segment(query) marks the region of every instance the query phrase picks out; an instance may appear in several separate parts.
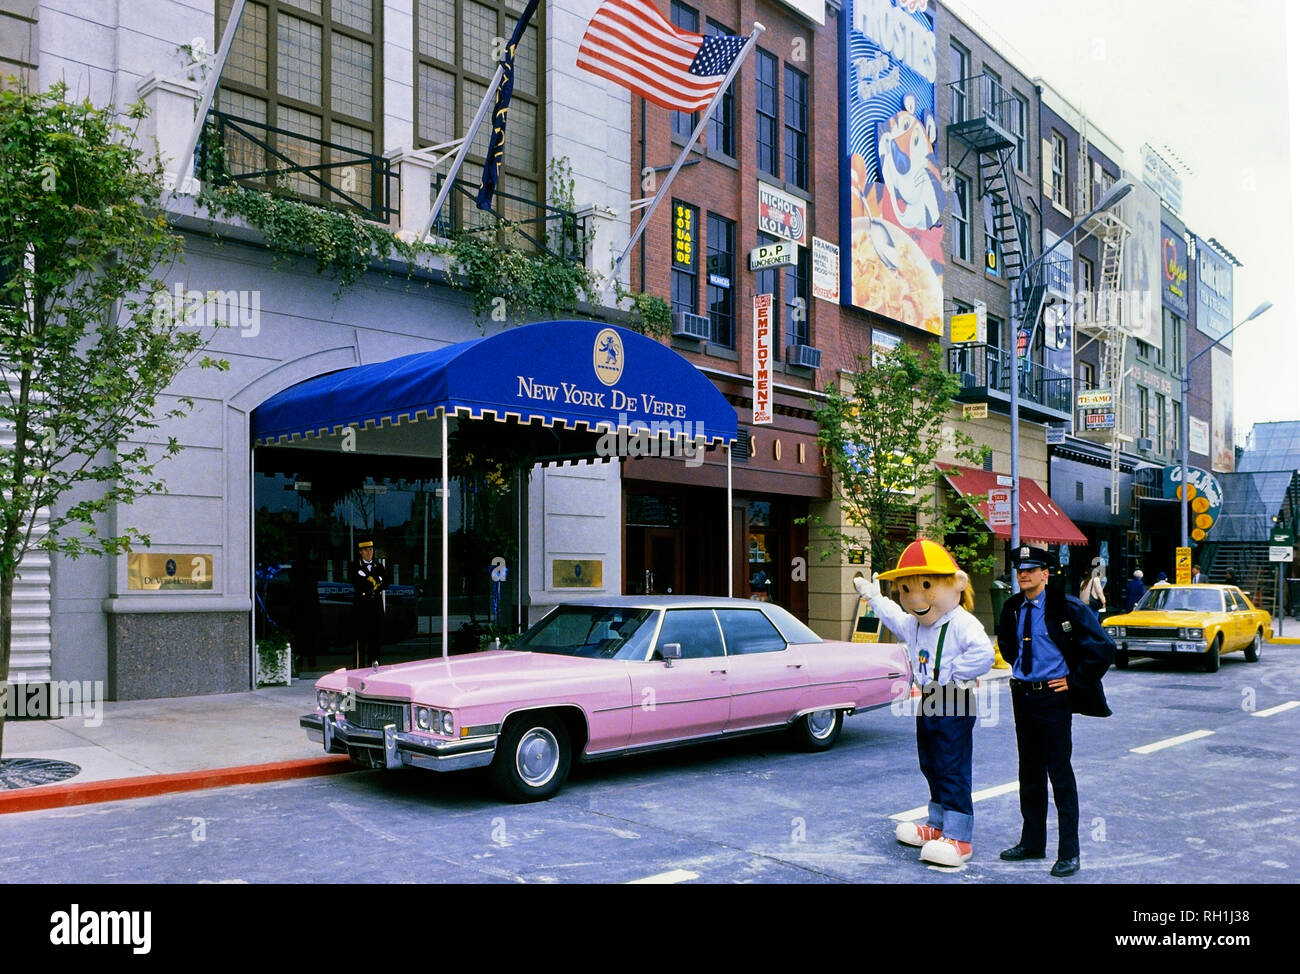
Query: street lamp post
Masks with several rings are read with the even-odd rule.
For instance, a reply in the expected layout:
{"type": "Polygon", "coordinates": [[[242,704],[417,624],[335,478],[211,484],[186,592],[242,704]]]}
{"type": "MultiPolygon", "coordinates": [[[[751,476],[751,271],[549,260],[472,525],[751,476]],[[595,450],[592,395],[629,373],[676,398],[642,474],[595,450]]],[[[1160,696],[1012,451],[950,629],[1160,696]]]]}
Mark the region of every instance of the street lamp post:
{"type": "MultiPolygon", "coordinates": [[[[1011,303],[1010,327],[1013,340],[1018,340],[1012,350],[1013,362],[1010,387],[1011,485],[1011,547],[1012,557],[1020,544],[1020,477],[1019,470],[1020,448],[1019,442],[1020,410],[1019,386],[1020,382],[1020,357],[1018,343],[1019,324],[1013,299],[1011,303]]],[[[1092,217],[1114,206],[1134,188],[1129,180],[1123,180],[1111,188],[1096,206],[1033,261],[1028,264],[1022,272],[1019,285],[1022,295],[1031,290],[1033,275],[1052,252],[1084,226],[1092,217]]],[[[1031,354],[1038,316],[1037,308],[1029,308],[1030,320],[1025,351],[1026,359],[1031,354]]]]}
{"type": "Polygon", "coordinates": [[[1266,301],[1258,306],[1244,319],[1219,338],[1187,361],[1182,370],[1181,379],[1182,407],[1182,428],[1180,432],[1180,458],[1181,484],[1180,488],[1181,544],[1182,548],[1189,548],[1189,502],[1187,486],[1188,460],[1188,444],[1190,424],[1190,405],[1189,400],[1190,370],[1193,363],[1221,343],[1241,326],[1261,315],[1272,307],[1272,302],[1266,301]]]}

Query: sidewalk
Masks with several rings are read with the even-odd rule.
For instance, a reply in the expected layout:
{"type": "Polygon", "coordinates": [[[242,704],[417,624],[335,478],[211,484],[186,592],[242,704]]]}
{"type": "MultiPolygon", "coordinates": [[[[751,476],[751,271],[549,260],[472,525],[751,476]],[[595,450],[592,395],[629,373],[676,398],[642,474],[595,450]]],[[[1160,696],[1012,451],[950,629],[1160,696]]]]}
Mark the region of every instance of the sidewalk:
{"type": "Polygon", "coordinates": [[[42,720],[6,720],[4,758],[36,758],[68,762],[80,767],[80,773],[60,783],[0,791],[0,813],[136,797],[167,792],[331,773],[351,768],[344,756],[326,756],[298,725],[298,717],[314,710],[314,680],[296,680],[291,687],[270,687],[242,693],[102,703],[97,714],[42,720]]]}

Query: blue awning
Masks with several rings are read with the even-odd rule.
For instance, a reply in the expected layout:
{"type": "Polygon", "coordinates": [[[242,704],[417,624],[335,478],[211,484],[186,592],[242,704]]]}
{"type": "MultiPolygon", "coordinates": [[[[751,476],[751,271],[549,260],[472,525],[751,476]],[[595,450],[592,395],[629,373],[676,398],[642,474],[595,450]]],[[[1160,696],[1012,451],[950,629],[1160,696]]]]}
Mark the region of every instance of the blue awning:
{"type": "Polygon", "coordinates": [[[474,419],[514,420],[595,432],[642,429],[721,444],[733,444],[737,435],[737,411],[705,376],[673,350],[636,332],[592,322],[569,320],[527,325],[487,337],[310,379],[277,394],[253,411],[252,434],[255,445],[278,445],[338,434],[346,427],[372,428],[435,418],[438,410],[474,419]]]}

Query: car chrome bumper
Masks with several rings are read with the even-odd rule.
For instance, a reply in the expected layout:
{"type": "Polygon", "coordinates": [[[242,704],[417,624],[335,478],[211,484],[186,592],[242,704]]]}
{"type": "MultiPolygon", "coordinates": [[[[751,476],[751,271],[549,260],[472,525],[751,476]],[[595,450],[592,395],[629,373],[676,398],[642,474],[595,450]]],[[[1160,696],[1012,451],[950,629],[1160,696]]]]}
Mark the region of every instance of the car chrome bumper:
{"type": "Polygon", "coordinates": [[[410,766],[439,771],[451,771],[485,766],[491,763],[495,754],[497,734],[450,741],[438,741],[399,731],[391,724],[380,730],[356,727],[332,714],[313,713],[302,716],[299,722],[311,740],[321,744],[327,753],[347,753],[360,763],[368,763],[371,767],[393,769],[410,766]]]}
{"type": "Polygon", "coordinates": [[[1119,649],[1138,655],[1167,655],[1197,653],[1204,653],[1208,651],[1207,644],[1203,641],[1189,640],[1174,640],[1162,639],[1154,640],[1128,638],[1119,641],[1119,649]]]}

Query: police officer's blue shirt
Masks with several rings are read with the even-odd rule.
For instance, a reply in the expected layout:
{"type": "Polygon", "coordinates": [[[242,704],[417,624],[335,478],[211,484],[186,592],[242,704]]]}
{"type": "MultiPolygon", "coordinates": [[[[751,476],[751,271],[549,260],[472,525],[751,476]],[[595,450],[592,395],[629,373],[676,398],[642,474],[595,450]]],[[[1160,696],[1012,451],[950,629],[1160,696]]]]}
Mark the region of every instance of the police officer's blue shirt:
{"type": "Polygon", "coordinates": [[[1031,628],[1032,650],[1032,671],[1026,674],[1023,669],[1024,653],[1019,654],[1013,667],[1013,676],[1019,679],[1037,682],[1068,676],[1069,668],[1062,654],[1048,632],[1045,617],[1046,588],[1034,600],[1027,599],[1018,612],[1016,633],[1018,638],[1023,631],[1025,606],[1032,606],[1031,628]]]}

